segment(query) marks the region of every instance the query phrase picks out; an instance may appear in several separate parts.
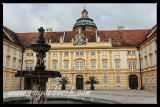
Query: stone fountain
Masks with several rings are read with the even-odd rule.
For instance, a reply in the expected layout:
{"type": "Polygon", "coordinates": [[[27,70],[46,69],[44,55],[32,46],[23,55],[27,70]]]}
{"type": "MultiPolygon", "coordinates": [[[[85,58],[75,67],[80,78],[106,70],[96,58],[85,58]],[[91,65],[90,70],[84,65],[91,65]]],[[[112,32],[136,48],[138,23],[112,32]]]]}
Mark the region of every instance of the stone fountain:
{"type": "Polygon", "coordinates": [[[36,92],[42,92],[46,92],[46,83],[48,82],[48,78],[61,77],[61,76],[60,72],[54,71],[46,71],[45,69],[44,60],[43,60],[46,56],[46,52],[48,52],[50,50],[51,46],[46,43],[45,42],[45,38],[43,36],[44,31],[46,31],[42,28],[44,27],[40,27],[38,30],[40,34],[38,40],[36,41],[37,43],[31,45],[31,49],[35,52],[36,52],[37,61],[36,63],[35,70],[21,71],[17,71],[17,74],[16,72],[15,77],[21,77],[30,78],[31,84],[31,91],[32,89],[30,96],[30,102],[33,104],[45,104],[47,100],[47,95],[46,97],[45,93],[43,93],[38,99],[38,95],[34,94],[36,92]]]}

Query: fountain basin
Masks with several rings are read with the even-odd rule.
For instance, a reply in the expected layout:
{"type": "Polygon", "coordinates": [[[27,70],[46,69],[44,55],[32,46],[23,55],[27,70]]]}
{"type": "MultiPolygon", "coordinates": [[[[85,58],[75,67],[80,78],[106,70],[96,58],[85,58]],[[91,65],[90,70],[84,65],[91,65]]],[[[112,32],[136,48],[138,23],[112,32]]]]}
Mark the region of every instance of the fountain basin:
{"type": "Polygon", "coordinates": [[[50,50],[51,46],[47,44],[43,43],[35,43],[37,44],[32,44],[31,47],[32,50],[36,52],[48,52],[50,50]]]}

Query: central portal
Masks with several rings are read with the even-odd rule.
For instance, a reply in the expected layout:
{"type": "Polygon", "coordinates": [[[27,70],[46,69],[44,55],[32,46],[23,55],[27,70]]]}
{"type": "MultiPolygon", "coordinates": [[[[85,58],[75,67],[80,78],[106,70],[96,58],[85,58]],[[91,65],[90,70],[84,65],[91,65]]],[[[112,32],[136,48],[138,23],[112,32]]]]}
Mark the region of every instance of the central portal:
{"type": "Polygon", "coordinates": [[[83,89],[83,76],[81,75],[77,75],[76,78],[76,89],[83,89]]]}

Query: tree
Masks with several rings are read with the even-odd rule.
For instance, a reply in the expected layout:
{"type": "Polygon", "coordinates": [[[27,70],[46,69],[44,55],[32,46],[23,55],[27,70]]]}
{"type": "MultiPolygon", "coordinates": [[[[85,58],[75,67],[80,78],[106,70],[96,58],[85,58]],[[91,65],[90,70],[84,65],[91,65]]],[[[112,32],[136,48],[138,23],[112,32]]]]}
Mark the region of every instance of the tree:
{"type": "Polygon", "coordinates": [[[94,84],[99,84],[99,83],[96,79],[96,77],[92,76],[91,77],[90,75],[89,80],[86,81],[85,84],[91,84],[91,90],[94,90],[94,84]]]}
{"type": "Polygon", "coordinates": [[[65,90],[65,85],[69,84],[68,77],[61,77],[61,78],[58,82],[61,86],[62,84],[62,90],[65,90]]]}

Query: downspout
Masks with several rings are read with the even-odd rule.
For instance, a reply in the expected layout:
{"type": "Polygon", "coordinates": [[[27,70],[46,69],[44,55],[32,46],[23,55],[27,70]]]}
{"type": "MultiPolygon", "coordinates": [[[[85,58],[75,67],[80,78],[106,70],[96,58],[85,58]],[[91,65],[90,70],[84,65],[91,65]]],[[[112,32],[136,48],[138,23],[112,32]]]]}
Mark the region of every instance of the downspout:
{"type": "Polygon", "coordinates": [[[141,85],[140,90],[143,90],[144,89],[142,83],[142,78],[141,65],[140,52],[139,45],[135,46],[137,47],[139,54],[139,63],[140,69],[140,73],[141,85]]]}
{"type": "MultiPolygon", "coordinates": [[[[22,72],[23,64],[23,55],[25,48],[23,48],[22,51],[22,59],[21,66],[21,70],[22,72]]],[[[22,77],[20,77],[20,78],[20,90],[23,90],[21,89],[22,77]]]]}

